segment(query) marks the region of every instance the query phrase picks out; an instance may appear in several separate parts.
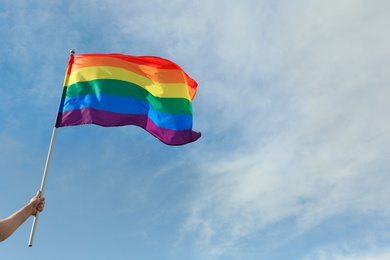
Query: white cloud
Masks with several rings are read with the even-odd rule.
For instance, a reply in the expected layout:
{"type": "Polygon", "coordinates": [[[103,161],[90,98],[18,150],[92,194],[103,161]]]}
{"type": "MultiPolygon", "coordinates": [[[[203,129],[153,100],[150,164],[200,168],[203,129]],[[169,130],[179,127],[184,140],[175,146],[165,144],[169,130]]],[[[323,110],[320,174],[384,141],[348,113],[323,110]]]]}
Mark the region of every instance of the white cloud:
{"type": "MultiPolygon", "coordinates": [[[[373,4],[363,1],[348,1],[341,4],[335,1],[328,2],[311,2],[295,6],[277,5],[273,16],[261,11],[261,4],[236,7],[227,5],[218,13],[231,19],[227,23],[214,24],[213,32],[218,32],[214,49],[220,51],[222,64],[217,70],[223,78],[221,82],[201,87],[211,98],[204,97],[203,105],[214,102],[216,93],[223,93],[219,96],[220,120],[211,125],[223,124],[237,128],[237,134],[228,137],[237,139],[240,144],[224,151],[224,155],[212,156],[218,149],[217,144],[210,148],[209,157],[199,171],[203,172],[188,208],[189,216],[182,233],[197,235],[200,248],[218,255],[238,247],[247,237],[269,235],[270,227],[275,237],[259,239],[262,248],[268,248],[285,243],[308,231],[330,217],[348,213],[361,215],[372,214],[376,217],[388,216],[390,209],[387,202],[390,198],[387,188],[390,183],[385,174],[390,167],[387,159],[390,154],[389,89],[390,76],[384,72],[390,68],[388,45],[390,41],[383,26],[390,21],[384,10],[390,6],[384,1],[373,4]],[[256,30],[256,25],[249,22],[265,16],[264,23],[270,22],[270,28],[256,30]],[[277,56],[270,63],[266,63],[268,52],[277,56]],[[236,86],[240,82],[245,85],[236,86]]],[[[212,137],[217,135],[211,127],[207,130],[212,137]]],[[[210,10],[221,10],[216,4],[210,10]]]]}
{"type": "MultiPolygon", "coordinates": [[[[22,19],[30,11],[25,5],[14,4],[15,12],[6,12],[21,19],[8,32],[8,36],[24,34],[23,42],[20,37],[10,38],[9,45],[14,53],[12,63],[20,56],[26,57],[18,71],[30,67],[37,55],[50,57],[37,66],[37,82],[44,82],[34,93],[49,93],[55,79],[46,74],[59,74],[62,81],[67,55],[62,52],[74,47],[77,52],[110,51],[141,55],[158,55],[175,60],[199,83],[199,91],[194,103],[196,129],[203,131],[203,137],[185,151],[193,151],[194,162],[184,161],[197,169],[199,176],[194,181],[194,189],[185,199],[188,216],[181,228],[181,243],[194,243],[203,260],[207,257],[239,257],[247,251],[255,259],[285,245],[333,217],[350,215],[379,220],[388,218],[390,193],[388,189],[390,182],[388,178],[390,148],[389,96],[390,38],[385,25],[389,24],[388,1],[293,1],[155,1],[117,5],[111,0],[100,6],[100,1],[84,1],[65,6],[73,15],[60,17],[42,6],[41,14],[32,25],[22,19]],[[42,29],[45,33],[56,31],[57,35],[40,34],[42,29]],[[63,63],[52,60],[62,56],[63,63]],[[48,53],[35,52],[43,47],[48,53]],[[32,44],[34,51],[27,49],[32,44]]],[[[325,247],[318,247],[315,240],[307,244],[308,256],[366,259],[385,257],[389,254],[387,248],[370,252],[357,250],[350,245],[346,252],[336,247],[328,254],[325,247]]],[[[117,152],[107,149],[101,159],[114,158],[117,152]]],[[[156,179],[172,169],[163,166],[155,175],[156,179]]],[[[20,148],[16,145],[0,137],[10,147],[20,148]]],[[[38,103],[47,101],[45,95],[40,95],[38,103]]],[[[55,100],[59,92],[55,91],[49,97],[55,100]]],[[[76,174],[66,178],[75,178],[76,174]]]]}
{"type": "Polygon", "coordinates": [[[377,236],[375,237],[364,237],[360,238],[357,242],[353,243],[332,244],[327,245],[319,248],[302,258],[304,260],[308,260],[312,259],[319,260],[326,260],[330,259],[335,260],[385,260],[390,258],[390,249],[387,247],[378,246],[375,244],[380,244],[377,236]]]}

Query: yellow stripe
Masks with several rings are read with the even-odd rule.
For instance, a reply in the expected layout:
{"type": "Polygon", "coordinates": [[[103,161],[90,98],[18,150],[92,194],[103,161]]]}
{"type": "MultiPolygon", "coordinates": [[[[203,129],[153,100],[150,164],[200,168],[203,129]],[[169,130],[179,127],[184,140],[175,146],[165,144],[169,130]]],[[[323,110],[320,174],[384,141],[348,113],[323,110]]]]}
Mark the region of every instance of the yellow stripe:
{"type": "Polygon", "coordinates": [[[107,66],[97,66],[95,67],[87,67],[79,69],[71,73],[68,83],[66,87],[71,85],[77,82],[89,81],[97,79],[109,79],[120,80],[130,82],[135,84],[145,89],[154,96],[164,98],[183,98],[187,99],[191,101],[188,91],[188,86],[184,83],[161,83],[155,82],[147,78],[140,75],[124,69],[107,66]]]}
{"type": "Polygon", "coordinates": [[[69,81],[69,75],[66,74],[64,80],[64,84],[62,85],[66,86],[69,84],[67,84],[69,81]]]}

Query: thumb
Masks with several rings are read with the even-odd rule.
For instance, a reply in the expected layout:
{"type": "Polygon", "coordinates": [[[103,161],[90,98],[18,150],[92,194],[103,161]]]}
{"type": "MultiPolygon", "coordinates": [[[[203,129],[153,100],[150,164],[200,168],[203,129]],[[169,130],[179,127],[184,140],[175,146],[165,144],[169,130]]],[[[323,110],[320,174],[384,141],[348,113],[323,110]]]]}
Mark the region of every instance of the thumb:
{"type": "Polygon", "coordinates": [[[38,190],[35,196],[36,198],[40,198],[41,197],[42,191],[40,190],[38,190]]]}

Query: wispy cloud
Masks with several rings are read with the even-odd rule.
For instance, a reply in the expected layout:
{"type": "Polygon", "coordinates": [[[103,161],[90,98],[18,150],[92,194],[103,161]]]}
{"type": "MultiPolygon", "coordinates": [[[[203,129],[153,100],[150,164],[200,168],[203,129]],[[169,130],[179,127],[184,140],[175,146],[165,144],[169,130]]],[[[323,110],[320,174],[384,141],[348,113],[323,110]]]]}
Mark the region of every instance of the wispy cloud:
{"type": "MultiPolygon", "coordinates": [[[[171,59],[181,65],[199,84],[199,91],[194,103],[194,129],[202,131],[203,135],[199,141],[179,149],[158,146],[143,133],[127,128],[111,130],[66,129],[56,141],[58,149],[51,168],[59,174],[53,180],[63,203],[74,203],[63,197],[71,191],[84,195],[89,184],[94,187],[84,200],[92,210],[100,207],[101,200],[110,205],[110,212],[105,218],[123,217],[141,225],[118,229],[117,237],[141,234],[160,245],[162,236],[172,238],[174,230],[179,229],[176,250],[191,248],[195,259],[280,259],[275,252],[284,251],[292,254],[289,259],[305,258],[312,259],[383,259],[389,256],[387,241],[390,191],[388,178],[390,149],[389,95],[390,38],[385,25],[390,23],[388,12],[390,5],[386,0],[371,2],[362,0],[330,1],[210,1],[144,1],[119,4],[115,1],[84,0],[73,3],[27,4],[23,1],[8,1],[1,6],[0,17],[8,27],[0,26],[1,32],[8,41],[1,42],[0,54],[8,56],[0,65],[7,69],[0,92],[4,100],[0,105],[1,112],[18,111],[2,117],[3,130],[0,139],[11,153],[4,161],[23,152],[28,144],[34,147],[40,138],[24,137],[24,132],[10,133],[12,127],[34,121],[33,114],[52,124],[70,47],[79,52],[120,52],[137,55],[156,55],[171,59]],[[349,234],[335,241],[323,234],[337,224],[338,235],[349,234]],[[117,204],[112,204],[104,193],[95,190],[95,186],[112,191],[117,204]],[[150,227],[161,226],[162,222],[170,224],[168,233],[160,234],[150,227]],[[379,239],[369,240],[379,228],[386,234],[379,239]],[[41,115],[50,105],[53,113],[41,115]],[[150,141],[152,149],[146,151],[143,146],[150,141]],[[365,237],[359,244],[352,236],[365,237]],[[11,82],[18,76],[19,87],[11,82]],[[356,227],[369,226],[357,233],[356,227]],[[26,106],[30,113],[19,112],[26,106]],[[335,245],[343,239],[342,246],[335,245]]],[[[40,132],[43,128],[32,128],[28,134],[40,132]]],[[[37,147],[46,155],[47,144],[37,147]]],[[[164,247],[171,242],[163,240],[164,247]]],[[[76,209],[83,209],[82,203],[76,209]]]]}
{"type": "MultiPolygon", "coordinates": [[[[390,184],[386,174],[389,168],[390,123],[387,119],[390,111],[388,86],[390,78],[384,71],[390,67],[388,45],[390,41],[382,26],[385,21],[390,22],[384,10],[390,6],[383,1],[372,5],[363,1],[338,3],[333,1],[324,3],[314,2],[293,6],[275,4],[273,16],[262,12],[261,5],[225,8],[223,15],[230,18],[226,25],[217,24],[213,31],[225,38],[216,38],[215,49],[221,50],[220,55],[226,60],[216,71],[224,70],[223,81],[204,86],[209,97],[203,96],[205,104],[214,102],[217,92],[220,99],[218,121],[210,124],[228,124],[237,130],[234,135],[230,133],[227,139],[237,139],[235,145],[224,151],[224,157],[212,155],[219,149],[217,144],[210,147],[209,159],[200,169],[202,175],[188,207],[189,216],[183,228],[185,234],[194,234],[202,249],[218,255],[237,247],[248,237],[265,235],[259,242],[264,250],[282,244],[308,231],[328,218],[350,212],[363,215],[379,212],[387,216],[390,210],[386,202],[390,197],[386,187],[390,184]],[[267,30],[257,29],[254,22],[259,17],[268,17],[263,21],[270,24],[267,30]],[[278,58],[267,64],[267,53],[271,53],[278,58]],[[244,49],[237,48],[240,40],[244,49]],[[286,12],[290,6],[295,12],[286,12]]],[[[206,129],[213,138],[221,134],[220,129],[211,127],[206,129]]]]}
{"type": "MultiPolygon", "coordinates": [[[[388,239],[388,231],[387,233],[387,238],[383,237],[382,235],[376,234],[366,237],[362,237],[353,242],[336,244],[332,243],[318,248],[301,259],[306,260],[314,259],[319,260],[333,259],[338,260],[384,260],[390,258],[390,251],[384,239],[388,239]]],[[[385,230],[382,234],[387,232],[385,230]]]]}

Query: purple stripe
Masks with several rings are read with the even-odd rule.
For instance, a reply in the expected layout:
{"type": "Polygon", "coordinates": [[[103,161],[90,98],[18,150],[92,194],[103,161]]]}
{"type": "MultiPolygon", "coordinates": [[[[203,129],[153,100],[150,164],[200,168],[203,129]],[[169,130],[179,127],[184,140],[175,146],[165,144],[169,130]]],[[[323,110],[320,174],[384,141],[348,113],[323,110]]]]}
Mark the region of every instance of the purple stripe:
{"type": "Polygon", "coordinates": [[[148,118],[147,115],[129,114],[120,114],[107,111],[96,110],[89,108],[84,108],[86,109],[75,110],[59,113],[57,117],[56,127],[73,126],[84,124],[94,124],[106,127],[115,126],[135,125],[144,129],[164,143],[170,145],[181,145],[196,141],[201,135],[200,133],[192,131],[191,129],[185,130],[173,130],[159,127],[155,125],[153,121],[148,118]]]}

